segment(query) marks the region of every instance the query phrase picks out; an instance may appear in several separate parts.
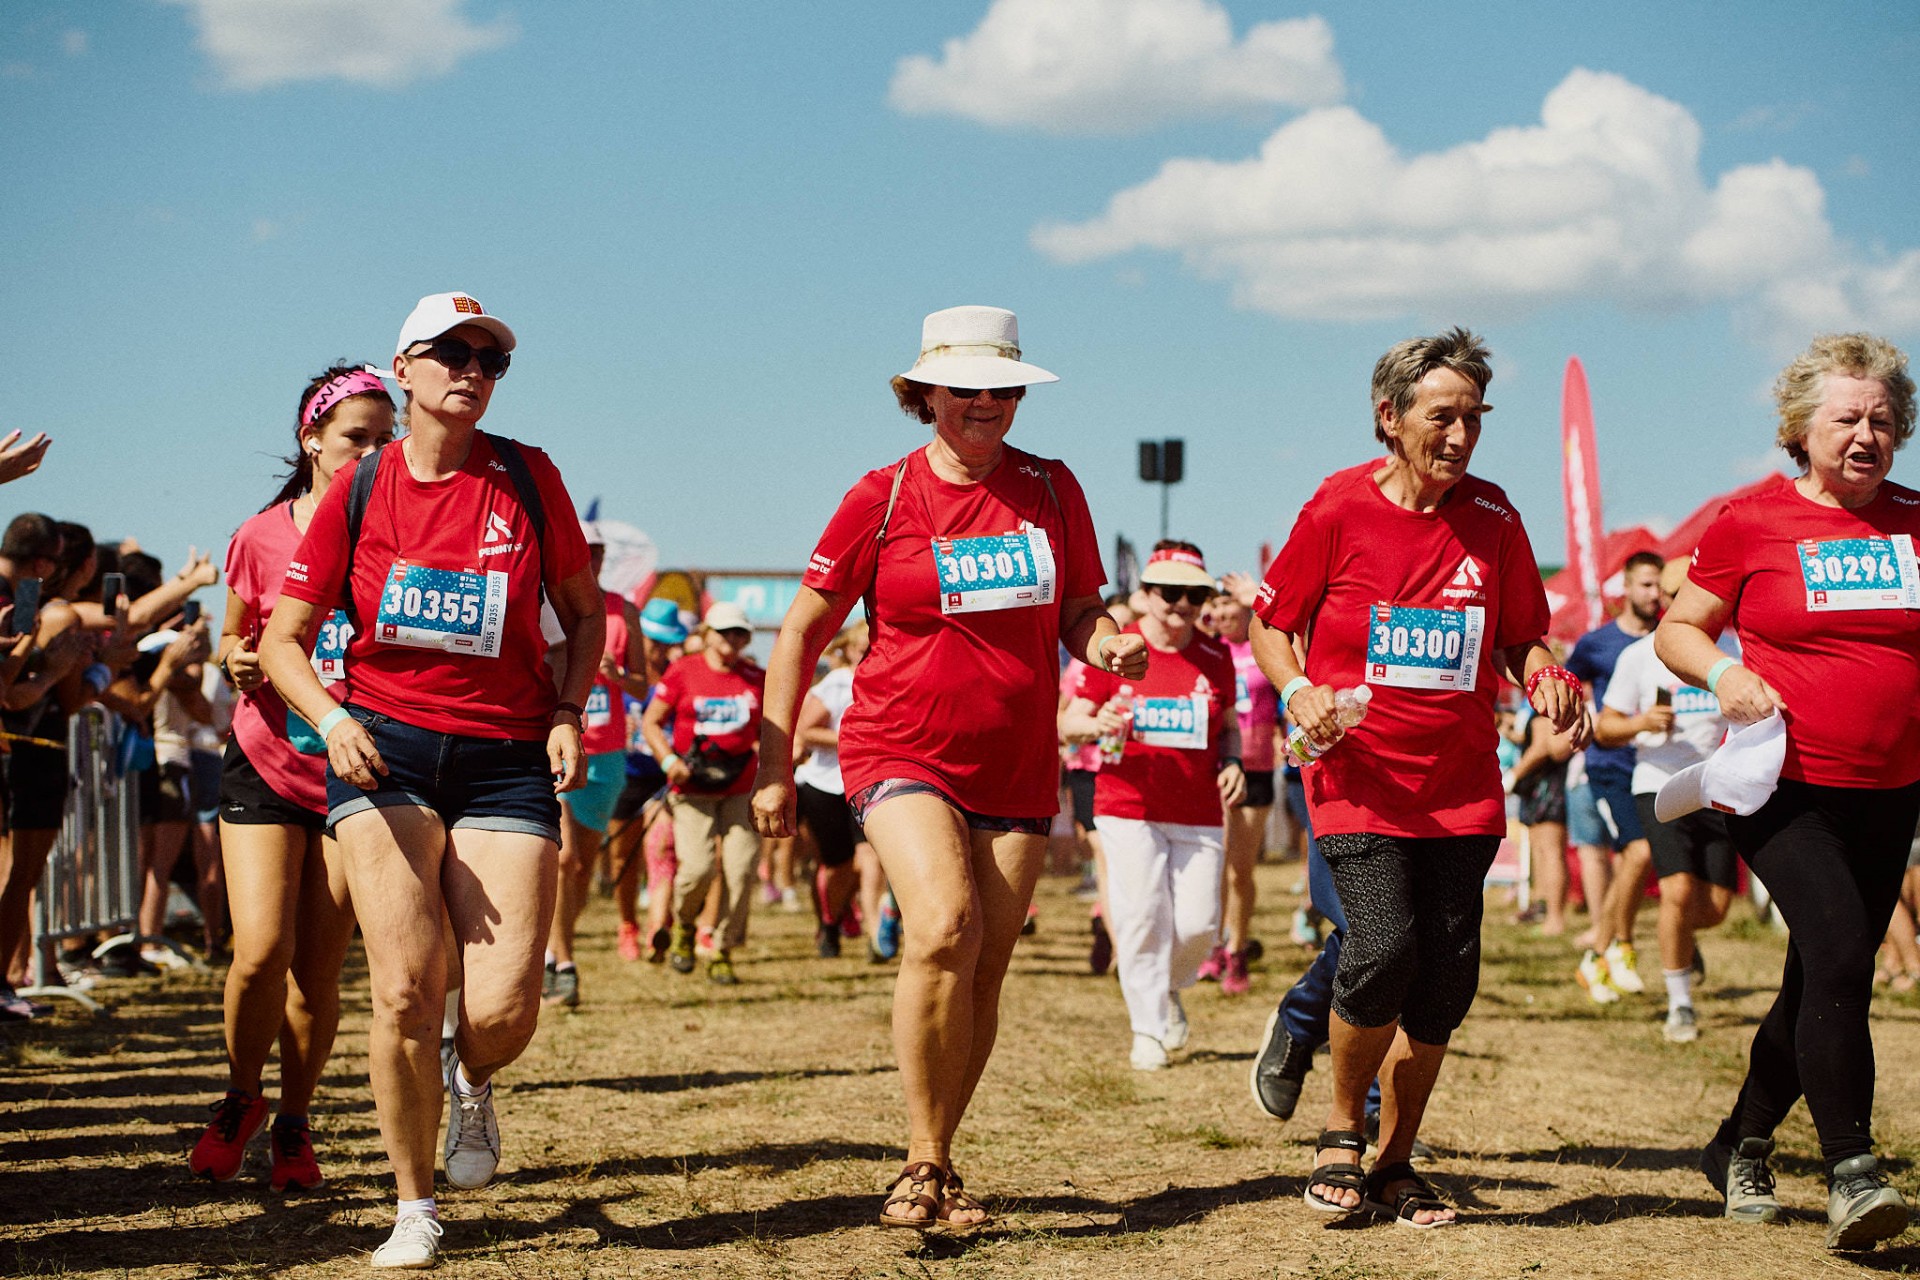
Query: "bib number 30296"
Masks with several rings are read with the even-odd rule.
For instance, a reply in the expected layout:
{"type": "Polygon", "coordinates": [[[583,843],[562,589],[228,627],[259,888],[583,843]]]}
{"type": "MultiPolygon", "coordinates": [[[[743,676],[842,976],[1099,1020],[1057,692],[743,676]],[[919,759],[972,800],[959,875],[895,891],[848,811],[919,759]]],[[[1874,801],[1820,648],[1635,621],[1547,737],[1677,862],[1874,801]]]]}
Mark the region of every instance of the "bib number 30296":
{"type": "Polygon", "coordinates": [[[500,655],[507,600],[507,573],[500,571],[452,570],[403,561],[394,562],[382,593],[375,633],[378,642],[490,658],[500,655]]]}
{"type": "Polygon", "coordinates": [[[1472,691],[1475,685],[1484,632],[1485,610],[1480,606],[1428,607],[1381,603],[1370,608],[1366,677],[1369,684],[1421,689],[1472,691]]]}
{"type": "Polygon", "coordinates": [[[931,539],[943,615],[979,612],[1053,604],[1057,577],[1053,555],[1045,529],[1033,529],[996,535],[931,539]]]}
{"type": "Polygon", "coordinates": [[[1801,541],[1796,547],[1807,600],[1807,609],[1812,612],[1920,608],[1920,573],[1916,573],[1915,552],[1911,534],[1896,534],[1886,537],[1874,537],[1801,541]]]}

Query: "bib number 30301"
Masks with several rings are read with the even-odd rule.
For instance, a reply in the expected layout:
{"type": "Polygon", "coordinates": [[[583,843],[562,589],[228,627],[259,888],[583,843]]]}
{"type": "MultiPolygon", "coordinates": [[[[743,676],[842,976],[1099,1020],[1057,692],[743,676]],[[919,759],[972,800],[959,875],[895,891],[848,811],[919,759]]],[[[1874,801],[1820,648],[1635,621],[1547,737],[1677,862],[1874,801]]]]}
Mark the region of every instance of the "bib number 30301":
{"type": "Polygon", "coordinates": [[[1381,603],[1370,609],[1366,676],[1368,684],[1420,689],[1471,691],[1475,686],[1485,627],[1484,607],[1429,607],[1381,603]]]}
{"type": "Polygon", "coordinates": [[[1807,600],[1807,609],[1812,612],[1920,608],[1920,573],[1916,573],[1915,552],[1911,534],[1896,534],[1886,537],[1874,537],[1801,541],[1796,547],[1807,600]]]}
{"type": "Polygon", "coordinates": [[[382,594],[374,635],[378,642],[490,658],[500,655],[507,600],[507,573],[500,571],[450,570],[399,560],[392,566],[382,594]]]}
{"type": "Polygon", "coordinates": [[[931,539],[943,615],[1049,605],[1054,602],[1057,574],[1046,530],[1036,528],[996,535],[931,539]]]}

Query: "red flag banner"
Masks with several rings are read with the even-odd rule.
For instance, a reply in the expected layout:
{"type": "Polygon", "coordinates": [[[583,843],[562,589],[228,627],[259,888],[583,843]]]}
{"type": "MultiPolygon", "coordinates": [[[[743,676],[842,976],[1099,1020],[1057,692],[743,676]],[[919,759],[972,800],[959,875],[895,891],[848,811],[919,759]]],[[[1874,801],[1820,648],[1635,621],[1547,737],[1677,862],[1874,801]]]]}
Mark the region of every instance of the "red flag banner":
{"type": "Polygon", "coordinates": [[[1573,576],[1577,599],[1584,602],[1585,630],[1597,628],[1604,620],[1601,590],[1602,516],[1595,433],[1585,373],[1577,356],[1568,358],[1563,387],[1563,489],[1567,546],[1567,565],[1573,576]]]}

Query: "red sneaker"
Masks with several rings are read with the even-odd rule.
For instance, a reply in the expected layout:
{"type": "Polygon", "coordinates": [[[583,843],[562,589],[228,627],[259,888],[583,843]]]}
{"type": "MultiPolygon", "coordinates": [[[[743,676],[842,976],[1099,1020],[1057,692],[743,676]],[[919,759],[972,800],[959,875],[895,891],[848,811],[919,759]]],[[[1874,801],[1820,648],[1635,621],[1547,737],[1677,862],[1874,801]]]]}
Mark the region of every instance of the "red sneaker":
{"type": "Polygon", "coordinates": [[[272,1159],[270,1182],[271,1190],[277,1193],[289,1190],[315,1190],[324,1184],[325,1178],[318,1166],[311,1143],[307,1118],[282,1115],[275,1120],[270,1130],[270,1147],[272,1159]]]}
{"type": "Polygon", "coordinates": [[[628,961],[638,961],[641,955],[640,929],[636,922],[622,921],[618,924],[617,941],[617,951],[621,959],[628,961]]]}
{"type": "Polygon", "coordinates": [[[229,1182],[238,1175],[244,1163],[246,1145],[265,1123],[269,1107],[263,1096],[256,1096],[230,1089],[222,1099],[210,1107],[214,1116],[195,1145],[190,1157],[190,1172],[217,1182],[229,1182]]]}
{"type": "Polygon", "coordinates": [[[1247,958],[1244,950],[1225,952],[1224,963],[1219,976],[1219,986],[1222,994],[1228,996],[1244,995],[1249,989],[1250,983],[1247,968],[1247,958]]]}

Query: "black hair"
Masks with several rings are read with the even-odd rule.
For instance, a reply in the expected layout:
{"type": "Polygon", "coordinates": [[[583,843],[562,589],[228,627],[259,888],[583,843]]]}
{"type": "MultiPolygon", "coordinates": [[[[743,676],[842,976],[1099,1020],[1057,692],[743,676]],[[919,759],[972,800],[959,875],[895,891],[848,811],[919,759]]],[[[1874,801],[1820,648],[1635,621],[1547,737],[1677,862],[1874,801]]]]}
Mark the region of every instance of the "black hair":
{"type": "Polygon", "coordinates": [[[0,536],[0,556],[15,561],[41,557],[59,558],[61,541],[58,525],[50,516],[28,511],[17,516],[6,527],[4,536],[0,536]]]}
{"type": "MultiPolygon", "coordinates": [[[[73,577],[95,551],[95,541],[89,527],[75,522],[59,521],[55,525],[61,539],[61,549],[57,579],[63,589],[67,587],[73,577]]],[[[74,590],[81,593],[86,584],[82,584],[74,590]]]]}
{"type": "Polygon", "coordinates": [[[300,396],[295,418],[295,450],[292,456],[283,460],[291,469],[278,491],[260,510],[267,510],[300,497],[311,489],[313,476],[313,454],[305,447],[304,440],[309,429],[316,434],[326,425],[340,405],[359,397],[378,398],[392,408],[395,404],[386,390],[357,392],[334,402],[309,428],[302,423],[308,406],[319,391],[334,379],[367,370],[368,365],[347,363],[343,359],[310,380],[300,396]]]}
{"type": "Polygon", "coordinates": [[[159,559],[145,552],[133,552],[120,556],[119,571],[126,577],[126,591],[130,600],[136,600],[161,586],[164,577],[163,566],[159,559]]]}

